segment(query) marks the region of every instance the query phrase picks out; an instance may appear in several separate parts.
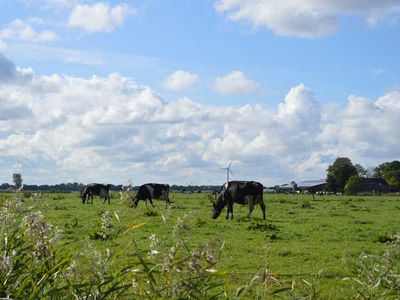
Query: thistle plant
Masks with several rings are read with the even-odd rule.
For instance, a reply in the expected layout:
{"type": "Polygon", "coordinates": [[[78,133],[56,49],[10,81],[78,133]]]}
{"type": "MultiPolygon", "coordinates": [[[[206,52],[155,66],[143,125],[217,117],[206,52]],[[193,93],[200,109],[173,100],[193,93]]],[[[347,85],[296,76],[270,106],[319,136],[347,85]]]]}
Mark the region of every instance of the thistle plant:
{"type": "Polygon", "coordinates": [[[365,299],[375,299],[388,298],[398,299],[400,296],[400,234],[391,235],[390,241],[387,245],[387,249],[383,255],[375,255],[364,253],[361,254],[358,259],[349,266],[354,276],[345,279],[351,281],[358,297],[365,299]]]}
{"type": "Polygon", "coordinates": [[[45,220],[43,216],[40,212],[32,213],[26,212],[22,209],[21,198],[18,191],[13,198],[8,200],[1,209],[2,217],[0,220],[0,237],[1,241],[0,248],[0,297],[25,299],[49,297],[56,294],[58,276],[62,270],[65,264],[64,260],[60,260],[56,255],[56,246],[54,238],[55,234],[52,228],[45,220]]]}

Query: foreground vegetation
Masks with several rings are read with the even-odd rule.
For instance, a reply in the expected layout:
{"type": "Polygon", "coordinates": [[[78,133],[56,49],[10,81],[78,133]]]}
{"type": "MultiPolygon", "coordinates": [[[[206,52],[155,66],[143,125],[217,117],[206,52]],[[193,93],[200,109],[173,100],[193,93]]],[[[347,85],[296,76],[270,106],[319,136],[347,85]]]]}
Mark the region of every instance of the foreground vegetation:
{"type": "Polygon", "coordinates": [[[267,220],[263,222],[259,208],[254,209],[252,220],[246,219],[247,209],[238,205],[234,207],[235,220],[225,220],[223,215],[217,220],[211,220],[211,194],[172,194],[172,206],[168,210],[159,202],[151,209],[141,202],[136,210],[128,207],[130,195],[113,194],[110,207],[97,199],[93,205],[82,205],[77,193],[39,194],[19,193],[0,193],[2,207],[0,236],[1,248],[0,296],[19,299],[40,298],[110,299],[117,298],[192,298],[196,299],[221,298],[298,298],[345,299],[358,297],[368,299],[377,298],[398,299],[400,295],[400,223],[400,196],[352,197],[322,196],[314,198],[303,195],[265,195],[267,206],[267,220]]]}

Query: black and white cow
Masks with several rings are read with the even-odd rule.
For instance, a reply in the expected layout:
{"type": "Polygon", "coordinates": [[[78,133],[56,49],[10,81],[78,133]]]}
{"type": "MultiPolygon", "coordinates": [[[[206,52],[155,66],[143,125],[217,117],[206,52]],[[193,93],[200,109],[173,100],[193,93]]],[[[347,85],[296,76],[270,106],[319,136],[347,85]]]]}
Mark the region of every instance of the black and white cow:
{"type": "Polygon", "coordinates": [[[213,214],[212,218],[215,219],[220,215],[224,207],[227,206],[227,212],[226,219],[228,219],[230,213],[233,220],[233,203],[244,204],[248,204],[249,206],[248,219],[250,217],[255,205],[259,204],[263,213],[263,219],[267,218],[266,217],[266,208],[263,199],[263,186],[261,183],[253,181],[231,181],[226,183],[222,186],[221,190],[217,197],[217,202],[213,204],[213,214]]]}
{"type": "Polygon", "coordinates": [[[147,201],[148,199],[153,207],[154,207],[154,205],[152,201],[152,199],[160,199],[165,201],[166,203],[166,207],[170,204],[169,193],[169,186],[168,184],[146,183],[148,184],[141,185],[139,188],[138,192],[135,197],[132,201],[132,203],[131,207],[135,207],[139,204],[137,203],[141,200],[144,200],[146,203],[146,207],[147,205],[147,201]]]}
{"type": "Polygon", "coordinates": [[[93,196],[99,196],[103,198],[104,198],[103,205],[107,200],[109,205],[110,203],[110,197],[109,193],[110,187],[112,185],[106,185],[94,183],[91,184],[88,184],[81,192],[82,203],[85,204],[85,203],[89,204],[90,203],[88,202],[93,203],[93,196]]]}

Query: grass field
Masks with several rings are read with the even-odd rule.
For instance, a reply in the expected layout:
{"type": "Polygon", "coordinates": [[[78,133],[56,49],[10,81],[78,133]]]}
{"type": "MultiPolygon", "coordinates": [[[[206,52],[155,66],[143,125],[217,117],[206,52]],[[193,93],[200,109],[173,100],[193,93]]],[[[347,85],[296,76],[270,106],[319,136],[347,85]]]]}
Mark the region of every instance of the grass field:
{"type": "MultiPolygon", "coordinates": [[[[159,247],[168,248],[176,242],[175,230],[179,229],[179,237],[190,250],[202,245],[214,250],[218,255],[218,263],[213,267],[224,283],[223,292],[217,297],[271,298],[275,297],[292,298],[348,299],[358,297],[381,297],[399,299],[400,295],[399,279],[390,287],[380,284],[375,287],[374,270],[386,253],[394,247],[395,236],[400,233],[400,196],[359,196],[355,197],[323,196],[291,195],[265,194],[264,199],[267,205],[267,221],[262,220],[260,207],[256,207],[250,220],[246,219],[247,207],[234,205],[234,220],[225,220],[225,210],[217,220],[212,219],[211,194],[173,194],[169,196],[173,202],[167,210],[162,202],[155,202],[156,208],[147,208],[142,201],[136,209],[129,208],[127,198],[121,199],[118,193],[112,194],[111,205],[103,205],[101,200],[95,197],[93,205],[82,205],[77,193],[56,194],[47,192],[35,200],[24,198],[23,206],[33,211],[39,210],[58,231],[58,252],[89,268],[90,263],[82,253],[91,249],[102,251],[111,251],[113,260],[112,269],[121,268],[133,259],[130,254],[135,246],[140,249],[150,249],[152,241],[148,237],[156,235],[159,247]],[[359,256],[364,254],[377,260],[364,262],[359,256]],[[127,232],[128,228],[136,224],[142,226],[127,232]],[[362,268],[366,274],[356,274],[362,268]]],[[[397,260],[390,266],[398,276],[399,257],[395,256],[397,260]]],[[[2,203],[14,194],[2,192],[0,199],[2,203]]]]}

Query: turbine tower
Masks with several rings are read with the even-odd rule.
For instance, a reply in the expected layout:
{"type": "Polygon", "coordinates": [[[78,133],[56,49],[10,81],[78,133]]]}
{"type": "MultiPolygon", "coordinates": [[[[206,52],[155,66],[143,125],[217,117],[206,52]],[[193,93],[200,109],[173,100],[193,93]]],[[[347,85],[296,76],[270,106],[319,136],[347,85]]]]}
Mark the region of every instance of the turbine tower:
{"type": "Polygon", "coordinates": [[[226,170],[227,172],[227,182],[229,182],[229,176],[230,174],[233,175],[233,171],[232,173],[231,168],[232,160],[231,160],[227,168],[223,168],[220,170],[226,170]]]}

